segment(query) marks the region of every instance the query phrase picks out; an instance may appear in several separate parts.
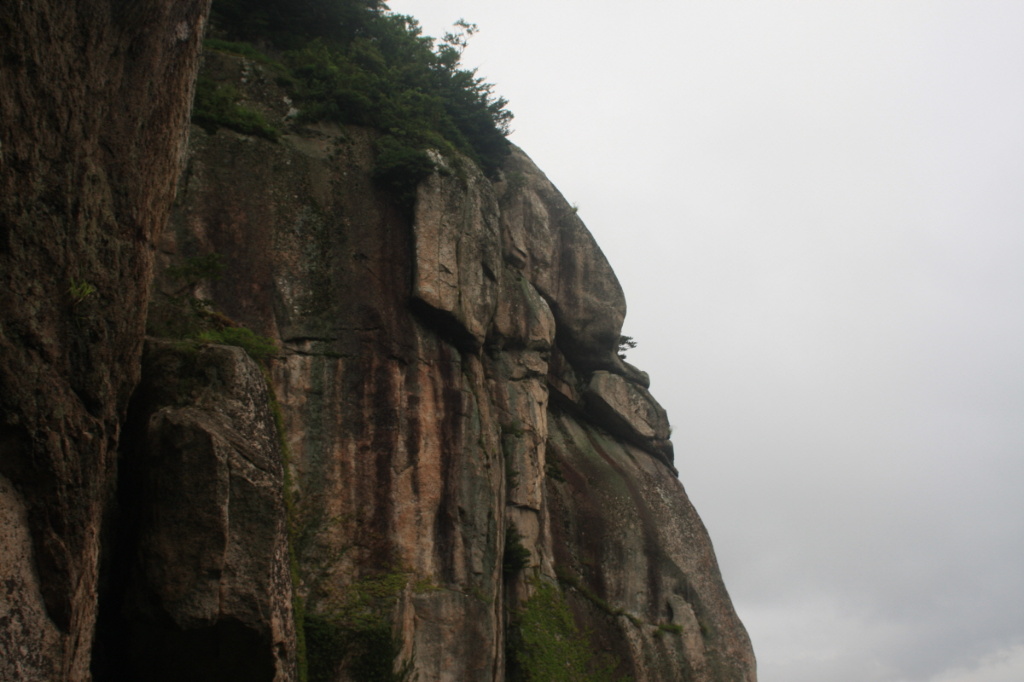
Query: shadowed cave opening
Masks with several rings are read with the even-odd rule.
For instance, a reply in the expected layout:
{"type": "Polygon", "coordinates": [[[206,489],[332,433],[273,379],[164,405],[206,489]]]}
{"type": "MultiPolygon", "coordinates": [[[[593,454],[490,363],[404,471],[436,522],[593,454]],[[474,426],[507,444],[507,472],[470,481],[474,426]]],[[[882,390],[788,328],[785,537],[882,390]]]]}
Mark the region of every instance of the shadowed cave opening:
{"type": "Polygon", "coordinates": [[[179,682],[183,680],[194,682],[222,682],[226,680],[245,680],[253,682],[269,682],[274,679],[275,669],[270,643],[256,631],[235,620],[226,620],[207,627],[183,630],[172,625],[138,622],[128,624],[123,658],[103,676],[97,676],[96,680],[145,680],[151,682],[179,682]]]}
{"type": "Polygon", "coordinates": [[[271,637],[233,617],[195,627],[181,628],[167,613],[154,586],[148,584],[140,567],[144,550],[140,542],[147,525],[159,511],[152,498],[151,471],[146,452],[149,417],[161,397],[153,394],[153,387],[142,381],[131,398],[119,449],[115,507],[104,521],[99,608],[92,654],[91,671],[95,682],[223,682],[227,680],[271,682],[277,669],[271,637]]]}

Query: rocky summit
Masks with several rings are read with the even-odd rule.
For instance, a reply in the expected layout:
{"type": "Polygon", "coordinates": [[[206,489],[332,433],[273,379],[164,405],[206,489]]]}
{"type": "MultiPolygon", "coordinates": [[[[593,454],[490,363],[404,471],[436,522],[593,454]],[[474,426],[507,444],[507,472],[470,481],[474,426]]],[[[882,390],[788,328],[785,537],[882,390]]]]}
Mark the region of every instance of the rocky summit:
{"type": "Polygon", "coordinates": [[[753,650],[722,582],[708,535],[677,477],[667,415],[650,392],[648,376],[618,357],[626,301],[613,271],[575,211],[526,155],[516,148],[489,174],[456,150],[431,151],[431,167],[405,195],[384,187],[375,171],[381,133],[372,127],[299,121],[287,86],[265,62],[209,47],[202,55],[203,76],[235,93],[278,134],[258,135],[188,124],[186,115],[199,60],[204,4],[148,0],[137,18],[86,17],[57,2],[9,3],[0,10],[0,28],[36,31],[7,49],[0,92],[0,267],[6,291],[0,330],[0,586],[0,678],[7,680],[402,680],[437,681],[596,680],[754,682],[753,650]],[[165,88],[123,100],[125,91],[160,78],[165,88]],[[102,49],[107,38],[129,47],[102,49]]]}

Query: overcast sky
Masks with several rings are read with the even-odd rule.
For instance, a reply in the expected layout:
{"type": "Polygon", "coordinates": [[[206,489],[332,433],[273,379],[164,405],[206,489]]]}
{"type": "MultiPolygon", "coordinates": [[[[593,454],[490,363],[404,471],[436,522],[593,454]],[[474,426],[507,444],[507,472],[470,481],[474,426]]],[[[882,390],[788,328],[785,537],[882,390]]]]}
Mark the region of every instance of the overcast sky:
{"type": "Polygon", "coordinates": [[[428,35],[440,36],[460,16],[480,26],[463,58],[507,97],[516,116],[513,137],[578,209],[619,275],[630,307],[624,331],[640,343],[628,358],[652,375],[652,392],[669,411],[682,481],[710,530],[728,588],[754,642],[761,682],[1021,682],[1024,678],[1024,1],[808,1],[390,0],[391,9],[418,17],[428,35]]]}

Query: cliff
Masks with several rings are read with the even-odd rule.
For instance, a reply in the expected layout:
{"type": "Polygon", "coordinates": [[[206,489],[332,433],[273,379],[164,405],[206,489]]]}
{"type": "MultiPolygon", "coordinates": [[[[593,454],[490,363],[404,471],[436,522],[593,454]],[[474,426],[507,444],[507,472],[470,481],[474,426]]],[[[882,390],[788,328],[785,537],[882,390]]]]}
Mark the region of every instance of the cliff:
{"type": "MultiPolygon", "coordinates": [[[[267,66],[243,57],[207,52],[205,73],[236,88],[245,104],[282,132],[277,140],[194,126],[168,230],[159,196],[148,198],[146,236],[156,242],[156,281],[150,297],[148,241],[136,236],[135,267],[86,268],[92,250],[65,246],[58,264],[24,248],[27,221],[4,230],[5,278],[24,294],[4,309],[4,422],[1,490],[7,599],[0,615],[0,678],[21,680],[76,679],[94,679],[201,680],[755,680],[753,653],[720,578],[709,538],[675,473],[667,416],[648,390],[647,376],[616,356],[626,302],[612,270],[575,212],[525,154],[515,149],[492,180],[459,154],[434,154],[435,168],[407,201],[374,182],[375,130],[295,123],[289,98],[267,66]],[[51,336],[11,331],[45,324],[48,309],[61,321],[60,351],[44,352],[51,336]],[[84,296],[39,274],[64,267],[95,288],[84,296]],[[147,300],[151,335],[141,353],[141,322],[147,300]]],[[[160,187],[168,209],[175,135],[168,134],[161,173],[140,164],[113,187],[160,187]]],[[[52,218],[54,233],[83,221],[95,240],[126,232],[140,213],[128,211],[107,225],[69,211],[52,218]]],[[[129,137],[116,148],[126,154],[156,153],[129,137]]],[[[186,58],[176,77],[186,95],[190,64],[186,58]]],[[[30,205],[29,198],[4,212],[5,221],[30,205]]]]}
{"type": "Polygon", "coordinates": [[[178,176],[208,0],[141,0],[137,2],[38,0],[0,3],[0,303],[0,586],[0,680],[88,680],[97,611],[102,527],[113,508],[117,448],[128,402],[138,378],[155,238],[163,231],[178,176]]]}

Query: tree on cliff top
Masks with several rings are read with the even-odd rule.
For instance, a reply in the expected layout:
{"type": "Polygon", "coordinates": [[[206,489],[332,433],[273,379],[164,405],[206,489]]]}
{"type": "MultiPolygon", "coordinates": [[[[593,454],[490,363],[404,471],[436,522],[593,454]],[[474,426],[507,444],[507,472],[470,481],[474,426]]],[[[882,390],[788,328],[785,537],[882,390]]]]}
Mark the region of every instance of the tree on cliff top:
{"type": "Polygon", "coordinates": [[[214,0],[211,12],[212,19],[220,28],[229,32],[237,39],[252,41],[270,41],[279,47],[299,47],[315,37],[333,41],[347,42],[366,29],[376,16],[388,9],[384,0],[214,0]]]}
{"type": "Polygon", "coordinates": [[[248,41],[279,52],[295,78],[297,99],[307,120],[326,120],[377,127],[411,148],[457,149],[477,162],[485,172],[492,175],[509,152],[508,133],[512,115],[505,99],[494,95],[492,85],[461,65],[462,50],[477,27],[462,21],[440,41],[424,36],[415,18],[391,12],[383,0],[214,0],[212,12],[213,34],[232,40],[248,41]]]}

